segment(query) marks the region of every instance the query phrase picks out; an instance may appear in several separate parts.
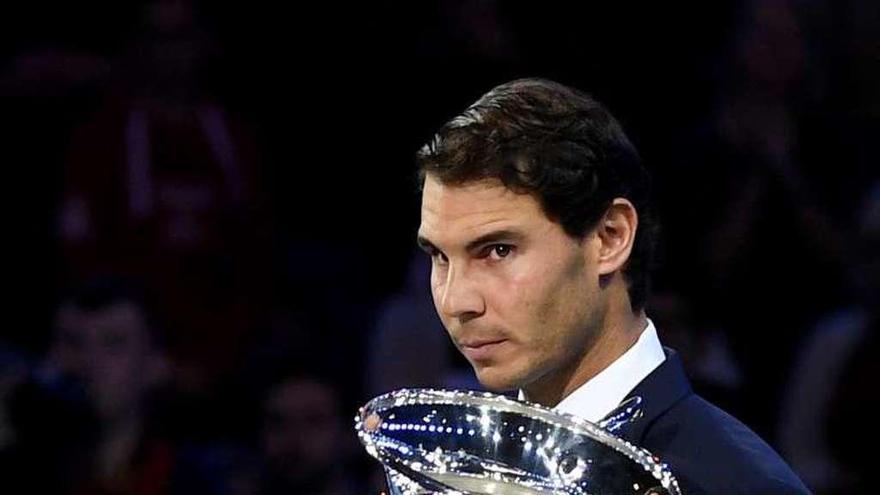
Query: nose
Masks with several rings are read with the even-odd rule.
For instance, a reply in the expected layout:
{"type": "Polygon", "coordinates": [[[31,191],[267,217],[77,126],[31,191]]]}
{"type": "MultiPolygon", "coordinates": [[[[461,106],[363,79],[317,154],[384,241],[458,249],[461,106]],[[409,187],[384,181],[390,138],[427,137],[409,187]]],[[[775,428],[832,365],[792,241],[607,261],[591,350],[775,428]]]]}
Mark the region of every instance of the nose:
{"type": "Polygon", "coordinates": [[[436,289],[435,294],[439,309],[447,318],[458,318],[462,322],[481,316],[486,310],[485,301],[480,289],[479,283],[462,268],[450,265],[445,274],[445,280],[441,280],[441,286],[436,289]]]}

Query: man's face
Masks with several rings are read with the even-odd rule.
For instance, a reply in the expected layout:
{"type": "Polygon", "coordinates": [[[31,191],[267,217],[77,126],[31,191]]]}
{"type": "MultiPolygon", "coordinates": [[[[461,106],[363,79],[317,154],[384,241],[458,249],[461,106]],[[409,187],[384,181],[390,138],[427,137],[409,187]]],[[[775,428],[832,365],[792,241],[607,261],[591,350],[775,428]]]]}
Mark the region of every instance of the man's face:
{"type": "Polygon", "coordinates": [[[294,378],[274,388],[265,404],[262,448],[271,468],[291,481],[298,482],[327,471],[338,462],[343,432],[338,412],[338,402],[334,391],[321,383],[304,378],[294,378]]]}
{"type": "Polygon", "coordinates": [[[123,302],[93,311],[84,311],[69,307],[61,309],[58,320],[58,333],[53,344],[53,357],[60,368],[83,382],[99,414],[106,419],[136,411],[148,386],[151,375],[150,366],[153,355],[143,317],[139,308],[132,303],[123,302]]]}
{"type": "Polygon", "coordinates": [[[491,390],[509,390],[573,371],[587,351],[604,318],[604,297],[600,290],[595,257],[596,235],[591,232],[582,239],[572,239],[561,227],[546,216],[536,199],[529,195],[513,193],[497,181],[482,181],[459,186],[444,185],[429,175],[424,183],[419,242],[432,257],[432,294],[437,311],[456,346],[470,362],[482,384],[491,390]]]}

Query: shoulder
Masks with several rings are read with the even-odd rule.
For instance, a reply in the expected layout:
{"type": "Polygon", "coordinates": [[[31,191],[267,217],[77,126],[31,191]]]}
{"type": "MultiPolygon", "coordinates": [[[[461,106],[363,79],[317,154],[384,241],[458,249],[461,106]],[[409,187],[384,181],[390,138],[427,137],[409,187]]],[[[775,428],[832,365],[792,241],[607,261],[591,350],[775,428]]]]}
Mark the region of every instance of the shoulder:
{"type": "Polygon", "coordinates": [[[657,455],[672,468],[685,494],[705,493],[720,494],[808,494],[809,492],[790,468],[771,447],[741,422],[695,394],[689,394],[660,416],[655,419],[645,432],[642,443],[645,448],[657,455]]]}

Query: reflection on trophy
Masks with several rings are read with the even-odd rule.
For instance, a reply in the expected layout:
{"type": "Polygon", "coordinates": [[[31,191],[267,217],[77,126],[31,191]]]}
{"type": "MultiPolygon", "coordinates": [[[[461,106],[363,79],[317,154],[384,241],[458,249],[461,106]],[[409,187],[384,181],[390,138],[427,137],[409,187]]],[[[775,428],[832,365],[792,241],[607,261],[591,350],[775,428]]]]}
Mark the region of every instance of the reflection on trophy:
{"type": "Polygon", "coordinates": [[[366,451],[384,465],[390,492],[395,495],[437,494],[498,495],[533,495],[537,494],[578,495],[630,494],[647,495],[679,495],[680,491],[676,481],[666,465],[648,452],[610,433],[639,412],[636,404],[624,405],[599,426],[579,418],[491,393],[426,389],[404,389],[377,397],[364,406],[355,420],[355,427],[366,451]]]}

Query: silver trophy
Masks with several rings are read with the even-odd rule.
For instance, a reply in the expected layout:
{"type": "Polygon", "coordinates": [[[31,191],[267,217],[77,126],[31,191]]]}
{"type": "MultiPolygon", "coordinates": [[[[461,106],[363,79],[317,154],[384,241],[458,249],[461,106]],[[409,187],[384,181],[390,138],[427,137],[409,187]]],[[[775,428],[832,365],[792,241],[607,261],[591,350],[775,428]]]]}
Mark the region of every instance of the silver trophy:
{"type": "Polygon", "coordinates": [[[677,483],[668,467],[650,453],[625,441],[611,433],[640,414],[638,397],[624,404],[599,425],[540,406],[485,392],[425,389],[404,389],[377,397],[366,404],[355,418],[355,428],[368,453],[384,465],[391,495],[450,494],[475,495],[618,495],[627,494],[650,495],[681,495],[677,483]]]}

